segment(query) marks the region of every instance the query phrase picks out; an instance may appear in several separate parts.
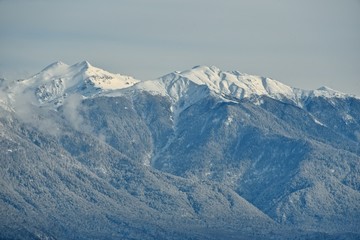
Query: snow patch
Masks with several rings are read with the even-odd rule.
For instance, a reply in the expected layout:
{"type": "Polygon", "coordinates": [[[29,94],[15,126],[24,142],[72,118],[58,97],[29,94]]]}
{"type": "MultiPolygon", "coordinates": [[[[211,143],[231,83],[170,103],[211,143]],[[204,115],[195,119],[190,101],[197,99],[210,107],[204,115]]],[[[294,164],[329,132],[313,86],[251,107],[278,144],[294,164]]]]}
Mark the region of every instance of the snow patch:
{"type": "Polygon", "coordinates": [[[226,119],[225,124],[227,126],[228,126],[233,122],[233,118],[230,116],[226,119]]]}
{"type": "Polygon", "coordinates": [[[347,125],[348,124],[354,122],[355,122],[354,118],[350,115],[346,113],[343,115],[343,119],[347,125]]]}
{"type": "Polygon", "coordinates": [[[321,122],[315,118],[313,118],[314,122],[319,125],[323,126],[327,126],[325,125],[321,122]]]}

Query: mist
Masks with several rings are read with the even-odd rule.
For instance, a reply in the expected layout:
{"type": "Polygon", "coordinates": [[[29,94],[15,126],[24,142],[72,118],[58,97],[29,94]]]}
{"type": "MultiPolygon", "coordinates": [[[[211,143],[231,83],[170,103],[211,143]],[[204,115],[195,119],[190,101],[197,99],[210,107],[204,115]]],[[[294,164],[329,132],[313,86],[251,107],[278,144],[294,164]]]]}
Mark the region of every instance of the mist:
{"type": "Polygon", "coordinates": [[[84,119],[81,115],[81,109],[83,106],[81,105],[83,98],[83,96],[79,94],[73,94],[69,96],[68,96],[65,101],[63,107],[63,112],[64,116],[67,121],[75,130],[88,133],[92,132],[92,129],[90,125],[86,124],[85,120],[84,119]]]}

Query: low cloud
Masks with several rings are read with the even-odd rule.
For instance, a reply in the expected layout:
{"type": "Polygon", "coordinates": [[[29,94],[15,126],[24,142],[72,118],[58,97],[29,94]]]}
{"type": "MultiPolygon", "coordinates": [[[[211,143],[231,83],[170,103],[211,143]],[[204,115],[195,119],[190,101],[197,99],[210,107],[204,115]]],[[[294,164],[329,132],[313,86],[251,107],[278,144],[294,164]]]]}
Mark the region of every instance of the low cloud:
{"type": "Polygon", "coordinates": [[[66,98],[66,99],[63,106],[63,113],[65,118],[75,130],[85,132],[92,132],[92,131],[91,127],[87,124],[86,123],[83,117],[80,113],[81,108],[81,104],[83,99],[82,95],[78,94],[73,94],[66,98]]]}
{"type": "MultiPolygon", "coordinates": [[[[44,133],[49,134],[54,136],[58,136],[61,132],[60,127],[59,127],[61,123],[57,122],[53,115],[54,114],[60,114],[49,108],[45,107],[41,107],[36,97],[32,91],[16,93],[12,102],[12,107],[17,118],[23,122],[32,126],[44,133]]],[[[81,113],[83,97],[79,94],[74,94],[67,97],[64,102],[62,110],[65,119],[71,127],[77,131],[91,133],[92,129],[90,125],[86,123],[81,113]]],[[[3,95],[5,100],[6,94],[2,91],[0,91],[0,101],[2,101],[3,95]]]]}
{"type": "Polygon", "coordinates": [[[22,92],[15,95],[14,98],[15,98],[12,104],[12,107],[15,113],[19,120],[23,121],[23,122],[32,126],[44,133],[49,134],[54,136],[58,135],[60,131],[58,125],[49,115],[50,114],[49,110],[40,108],[39,103],[36,98],[33,92],[22,92]]]}

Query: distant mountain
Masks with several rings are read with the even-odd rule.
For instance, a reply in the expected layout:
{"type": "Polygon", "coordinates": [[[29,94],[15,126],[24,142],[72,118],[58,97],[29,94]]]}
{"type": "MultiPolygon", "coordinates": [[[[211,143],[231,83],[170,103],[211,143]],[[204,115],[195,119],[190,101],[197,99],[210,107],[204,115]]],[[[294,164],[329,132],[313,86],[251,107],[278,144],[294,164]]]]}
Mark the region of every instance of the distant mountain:
{"type": "Polygon", "coordinates": [[[98,69],[85,61],[71,66],[58,61],[30,78],[12,82],[2,81],[0,88],[0,236],[4,239],[270,239],[360,239],[360,98],[324,87],[310,91],[293,88],[269,78],[221,70],[215,67],[198,66],[186,71],[170,73],[158,79],[144,81],[98,69]]]}

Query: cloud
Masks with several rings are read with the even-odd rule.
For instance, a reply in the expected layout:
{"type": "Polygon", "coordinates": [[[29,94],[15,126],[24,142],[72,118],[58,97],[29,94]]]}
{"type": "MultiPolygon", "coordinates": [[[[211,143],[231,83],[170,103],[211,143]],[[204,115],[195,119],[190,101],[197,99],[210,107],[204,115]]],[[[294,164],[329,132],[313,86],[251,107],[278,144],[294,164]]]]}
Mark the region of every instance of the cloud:
{"type": "Polygon", "coordinates": [[[59,136],[65,119],[69,126],[78,131],[91,134],[93,131],[92,127],[85,121],[81,113],[84,110],[82,104],[83,96],[79,94],[73,94],[64,99],[64,103],[62,107],[62,111],[57,111],[54,109],[55,105],[43,105],[39,102],[34,93],[34,89],[12,88],[9,86],[17,82],[10,82],[0,79],[0,109],[12,112],[15,114],[16,118],[22,122],[35,128],[45,134],[49,134],[53,136],[59,136]],[[64,118],[60,118],[62,113],[64,118]]]}
{"type": "Polygon", "coordinates": [[[8,96],[5,89],[7,88],[7,81],[5,79],[1,78],[0,79],[0,107],[5,109],[8,110],[8,100],[9,102],[8,96]]]}
{"type": "Polygon", "coordinates": [[[27,124],[32,126],[44,133],[56,136],[60,133],[60,129],[54,119],[49,116],[50,114],[49,110],[44,108],[40,108],[37,100],[33,92],[20,92],[22,93],[15,94],[13,103],[12,104],[15,114],[18,118],[20,120],[27,124]]]}
{"type": "Polygon", "coordinates": [[[75,130],[85,132],[92,132],[92,127],[87,124],[86,123],[84,119],[80,113],[81,109],[81,104],[83,99],[82,95],[78,94],[73,94],[66,98],[66,99],[63,106],[63,113],[65,118],[75,130]]]}

